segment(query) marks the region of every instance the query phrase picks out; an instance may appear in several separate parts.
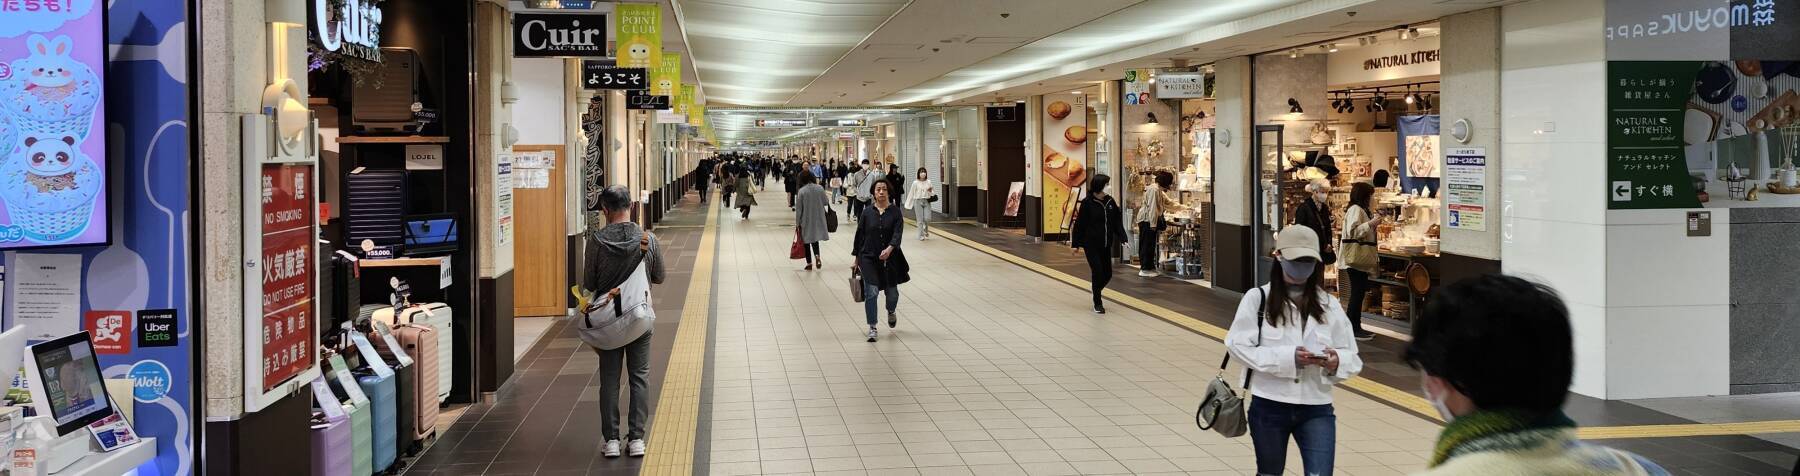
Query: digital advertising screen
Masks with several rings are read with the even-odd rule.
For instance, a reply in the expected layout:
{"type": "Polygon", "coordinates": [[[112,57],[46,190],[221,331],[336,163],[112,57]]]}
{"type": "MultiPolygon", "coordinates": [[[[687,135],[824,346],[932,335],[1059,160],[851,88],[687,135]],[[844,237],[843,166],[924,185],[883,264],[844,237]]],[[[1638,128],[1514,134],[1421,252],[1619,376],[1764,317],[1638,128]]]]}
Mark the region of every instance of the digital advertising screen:
{"type": "Polygon", "coordinates": [[[105,102],[103,98],[106,57],[104,6],[99,0],[0,0],[0,250],[37,247],[103,244],[108,242],[105,102]]]}

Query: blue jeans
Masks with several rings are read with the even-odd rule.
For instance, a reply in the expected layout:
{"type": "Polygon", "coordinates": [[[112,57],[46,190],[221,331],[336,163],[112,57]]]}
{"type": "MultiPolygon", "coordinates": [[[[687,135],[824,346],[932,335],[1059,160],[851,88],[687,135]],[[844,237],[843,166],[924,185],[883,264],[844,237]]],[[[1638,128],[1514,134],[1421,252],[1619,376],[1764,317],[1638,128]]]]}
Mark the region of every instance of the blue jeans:
{"type": "Polygon", "coordinates": [[[1306,476],[1328,476],[1332,474],[1335,451],[1336,418],[1333,405],[1296,405],[1253,397],[1248,413],[1249,425],[1255,453],[1258,475],[1282,475],[1285,469],[1288,440],[1290,436],[1298,445],[1306,476]]]}
{"type": "Polygon", "coordinates": [[[897,286],[889,287],[883,290],[865,281],[863,294],[865,311],[867,323],[870,327],[875,327],[877,323],[877,291],[884,291],[886,296],[886,310],[890,313],[894,312],[897,308],[899,297],[897,286]]]}

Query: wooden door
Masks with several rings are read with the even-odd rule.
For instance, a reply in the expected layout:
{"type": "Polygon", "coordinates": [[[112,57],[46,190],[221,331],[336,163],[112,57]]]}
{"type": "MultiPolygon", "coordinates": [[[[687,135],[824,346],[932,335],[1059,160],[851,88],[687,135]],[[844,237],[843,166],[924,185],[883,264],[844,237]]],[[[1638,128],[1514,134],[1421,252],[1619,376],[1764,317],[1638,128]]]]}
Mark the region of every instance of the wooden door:
{"type": "Polygon", "coordinates": [[[565,221],[564,183],[561,172],[570,158],[563,146],[520,146],[513,147],[515,154],[540,153],[549,155],[553,167],[547,169],[548,184],[534,184],[523,180],[528,173],[518,168],[519,160],[514,160],[514,214],[515,228],[514,249],[515,317],[563,316],[567,310],[566,262],[568,258],[565,221]]]}

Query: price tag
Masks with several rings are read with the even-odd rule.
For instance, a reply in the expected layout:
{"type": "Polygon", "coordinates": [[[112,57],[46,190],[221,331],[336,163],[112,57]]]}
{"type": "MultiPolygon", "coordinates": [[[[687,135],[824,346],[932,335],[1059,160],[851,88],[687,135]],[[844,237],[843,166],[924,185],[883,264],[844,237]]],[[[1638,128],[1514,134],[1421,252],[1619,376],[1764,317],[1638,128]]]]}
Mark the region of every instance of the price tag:
{"type": "Polygon", "coordinates": [[[374,371],[379,376],[384,379],[392,377],[394,373],[393,369],[385,362],[365,335],[361,333],[352,333],[351,338],[355,346],[362,355],[364,360],[374,371]]]}
{"type": "Polygon", "coordinates": [[[350,398],[352,405],[358,406],[367,405],[370,401],[366,395],[362,392],[358,383],[349,371],[342,355],[334,355],[330,361],[333,365],[332,375],[338,380],[340,385],[350,398]]]}
{"type": "Polygon", "coordinates": [[[398,367],[404,367],[413,365],[414,361],[393,335],[391,330],[385,322],[378,321],[374,321],[373,325],[379,335],[383,338],[384,342],[393,353],[398,361],[398,367]]]}
{"type": "Polygon", "coordinates": [[[315,399],[323,412],[330,418],[341,418],[345,415],[342,403],[332,391],[323,376],[318,376],[310,383],[315,399]]]}

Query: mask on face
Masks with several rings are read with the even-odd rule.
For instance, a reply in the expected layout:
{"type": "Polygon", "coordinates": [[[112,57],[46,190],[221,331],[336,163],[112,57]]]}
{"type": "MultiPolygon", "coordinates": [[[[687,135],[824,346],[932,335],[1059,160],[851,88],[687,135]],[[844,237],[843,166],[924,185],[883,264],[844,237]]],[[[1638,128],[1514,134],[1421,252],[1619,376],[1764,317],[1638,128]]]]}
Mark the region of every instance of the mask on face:
{"type": "Polygon", "coordinates": [[[1311,261],[1293,261],[1282,259],[1279,262],[1288,283],[1293,284],[1303,284],[1313,273],[1316,263],[1311,261]]]}
{"type": "Polygon", "coordinates": [[[1427,383],[1429,378],[1422,375],[1422,393],[1426,399],[1430,402],[1442,420],[1448,422],[1454,419],[1454,417],[1448,408],[1446,403],[1447,395],[1432,395],[1431,386],[1427,383]]]}

